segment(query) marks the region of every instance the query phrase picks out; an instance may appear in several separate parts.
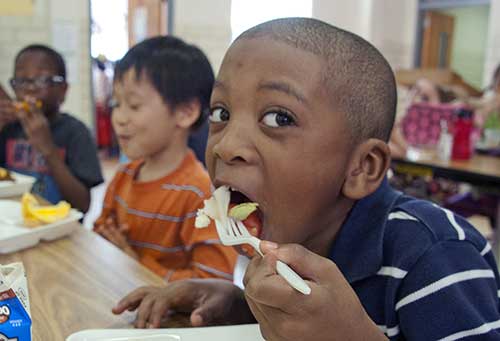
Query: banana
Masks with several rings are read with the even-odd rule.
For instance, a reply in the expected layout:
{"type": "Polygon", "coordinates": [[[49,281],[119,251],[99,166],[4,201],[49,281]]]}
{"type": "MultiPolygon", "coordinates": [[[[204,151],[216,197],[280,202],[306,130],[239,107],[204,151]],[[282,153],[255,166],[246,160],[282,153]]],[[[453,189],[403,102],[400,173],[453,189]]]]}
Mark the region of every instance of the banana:
{"type": "Polygon", "coordinates": [[[64,201],[59,202],[57,205],[41,205],[39,201],[33,195],[29,193],[25,193],[23,196],[21,203],[22,203],[22,214],[24,219],[25,225],[31,227],[52,223],[67,217],[71,209],[70,204],[64,201]]]}

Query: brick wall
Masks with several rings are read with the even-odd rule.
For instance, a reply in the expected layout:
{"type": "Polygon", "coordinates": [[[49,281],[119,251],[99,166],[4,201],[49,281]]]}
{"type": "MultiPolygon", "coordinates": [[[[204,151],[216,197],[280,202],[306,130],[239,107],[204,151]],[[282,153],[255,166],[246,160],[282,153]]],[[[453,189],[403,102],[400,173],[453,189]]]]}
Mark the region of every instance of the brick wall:
{"type": "Polygon", "coordinates": [[[77,117],[90,127],[93,125],[93,114],[91,92],[91,80],[89,43],[90,35],[89,2],[82,0],[38,0],[33,2],[35,7],[32,16],[0,16],[0,82],[9,92],[8,80],[13,74],[13,61],[16,54],[22,47],[32,43],[42,43],[54,47],[62,53],[66,60],[67,64],[70,87],[63,109],[77,117]]]}

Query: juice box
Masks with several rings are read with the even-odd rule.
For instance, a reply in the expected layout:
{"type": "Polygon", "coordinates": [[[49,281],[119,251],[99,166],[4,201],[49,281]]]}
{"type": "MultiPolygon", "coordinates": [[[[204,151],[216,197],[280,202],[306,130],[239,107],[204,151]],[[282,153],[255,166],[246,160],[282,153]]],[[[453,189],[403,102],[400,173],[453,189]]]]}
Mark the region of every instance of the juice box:
{"type": "Polygon", "coordinates": [[[22,263],[14,263],[7,265],[0,265],[0,341],[31,341],[31,322],[27,282],[25,272],[22,263]]]}

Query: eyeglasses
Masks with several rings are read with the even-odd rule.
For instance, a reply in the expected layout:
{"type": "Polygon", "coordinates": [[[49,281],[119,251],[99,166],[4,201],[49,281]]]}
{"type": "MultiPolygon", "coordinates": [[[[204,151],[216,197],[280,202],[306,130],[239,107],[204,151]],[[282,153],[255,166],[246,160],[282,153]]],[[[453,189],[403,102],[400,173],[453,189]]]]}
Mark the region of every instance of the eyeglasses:
{"type": "Polygon", "coordinates": [[[10,78],[10,84],[14,90],[18,89],[22,89],[26,88],[30,86],[34,86],[35,88],[40,89],[46,88],[53,85],[65,83],[65,79],[63,76],[56,75],[52,76],[43,76],[35,78],[10,78]]]}

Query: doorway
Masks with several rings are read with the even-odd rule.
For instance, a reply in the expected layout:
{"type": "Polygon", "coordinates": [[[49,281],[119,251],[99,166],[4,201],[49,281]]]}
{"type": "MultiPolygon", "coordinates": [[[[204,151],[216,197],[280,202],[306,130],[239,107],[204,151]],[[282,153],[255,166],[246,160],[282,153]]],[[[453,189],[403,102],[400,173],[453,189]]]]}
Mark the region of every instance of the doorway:
{"type": "Polygon", "coordinates": [[[427,11],[424,18],[421,57],[421,68],[450,68],[453,43],[453,39],[455,26],[455,20],[454,16],[449,15],[436,11],[427,11]]]}
{"type": "Polygon", "coordinates": [[[419,68],[432,69],[444,69],[454,73],[466,83],[477,90],[483,87],[483,79],[487,37],[488,33],[490,0],[419,0],[419,18],[418,23],[415,56],[415,66],[419,68]]]}

